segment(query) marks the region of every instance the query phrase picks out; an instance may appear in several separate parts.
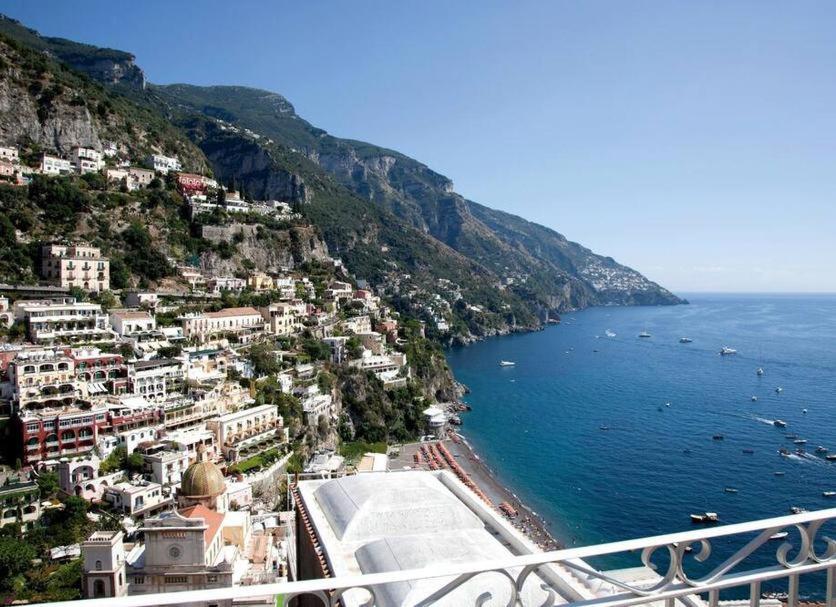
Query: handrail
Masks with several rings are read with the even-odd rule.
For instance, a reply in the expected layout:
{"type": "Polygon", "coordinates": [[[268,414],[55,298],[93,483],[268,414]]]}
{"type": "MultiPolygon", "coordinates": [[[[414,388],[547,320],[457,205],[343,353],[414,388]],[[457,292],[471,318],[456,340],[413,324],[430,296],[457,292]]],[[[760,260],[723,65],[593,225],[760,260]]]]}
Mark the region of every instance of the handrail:
{"type": "MultiPolygon", "coordinates": [[[[816,536],[824,523],[836,520],[836,508],[741,523],[560,550],[458,564],[448,563],[415,569],[310,580],[98,599],[40,604],[44,607],[142,607],[282,595],[287,598],[303,595],[318,596],[326,607],[347,590],[364,589],[374,597],[373,588],[381,585],[425,579],[453,580],[418,605],[431,605],[434,600],[480,573],[520,570],[514,586],[519,590],[528,575],[543,566],[558,565],[602,581],[611,589],[607,594],[570,604],[579,607],[625,607],[662,601],[672,606],[674,599],[707,592],[710,596],[710,604],[716,604],[719,590],[742,586],[759,589],[761,582],[788,577],[792,579],[805,574],[828,569],[828,605],[833,605],[836,583],[836,540],[816,536]],[[587,565],[582,559],[641,550],[643,563],[648,566],[655,551],[664,547],[671,557],[667,572],[660,573],[660,580],[651,587],[635,587],[611,578],[587,565]],[[698,561],[706,560],[710,552],[710,540],[735,535],[753,533],[757,535],[710,573],[699,579],[690,578],[684,568],[685,549],[693,544],[700,545],[691,556],[698,561]],[[777,547],[775,565],[737,572],[730,571],[779,531],[793,527],[800,535],[800,546],[785,542],[777,547]],[[825,541],[827,548],[824,554],[816,553],[816,540],[825,541]]],[[[795,588],[795,597],[790,597],[790,604],[797,600],[797,584],[790,583],[790,589],[795,588]]],[[[758,597],[753,595],[751,605],[757,605],[758,597]]],[[[515,591],[511,605],[517,604],[515,591]]]]}

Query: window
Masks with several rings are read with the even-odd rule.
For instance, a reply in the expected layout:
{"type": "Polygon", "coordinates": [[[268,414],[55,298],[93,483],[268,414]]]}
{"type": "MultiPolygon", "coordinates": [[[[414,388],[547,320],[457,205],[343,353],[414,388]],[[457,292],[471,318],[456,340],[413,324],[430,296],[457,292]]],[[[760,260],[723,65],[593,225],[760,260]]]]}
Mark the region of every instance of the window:
{"type": "Polygon", "coordinates": [[[214,583],[218,581],[218,576],[216,575],[207,575],[207,583],[214,583]]]}
{"type": "Polygon", "coordinates": [[[135,576],[133,579],[133,583],[136,584],[140,585],[144,584],[144,576],[135,576]]]}
{"type": "Polygon", "coordinates": [[[166,584],[187,584],[187,576],[168,576],[164,579],[166,584]]]}
{"type": "Polygon", "coordinates": [[[102,562],[101,560],[97,560],[95,563],[95,568],[97,571],[101,571],[102,569],[102,562]]]}

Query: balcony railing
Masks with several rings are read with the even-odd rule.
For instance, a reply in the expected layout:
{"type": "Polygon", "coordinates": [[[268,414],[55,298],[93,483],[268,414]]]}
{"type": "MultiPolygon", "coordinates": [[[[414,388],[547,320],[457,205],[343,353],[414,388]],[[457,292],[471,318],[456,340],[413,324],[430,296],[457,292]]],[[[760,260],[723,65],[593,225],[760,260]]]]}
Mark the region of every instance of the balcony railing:
{"type": "MultiPolygon", "coordinates": [[[[333,607],[342,600],[343,604],[371,606],[379,603],[376,595],[382,586],[407,582],[430,581],[433,588],[414,605],[428,607],[467,583],[484,574],[508,580],[503,595],[494,597],[487,589],[475,600],[476,605],[506,605],[510,607],[528,607],[524,585],[538,575],[540,587],[548,596],[547,600],[538,599],[537,605],[565,604],[576,607],[624,607],[653,604],[668,607],[677,605],[718,607],[721,591],[735,589],[753,607],[760,606],[762,584],[778,581],[786,584],[786,606],[795,607],[799,604],[799,586],[801,578],[821,579],[815,589],[816,599],[831,607],[836,604],[836,542],[822,532],[826,524],[836,524],[836,508],[737,524],[591,546],[460,564],[444,563],[418,569],[294,582],[241,586],[230,588],[132,596],[122,598],[50,603],[51,607],[137,607],[219,601],[281,595],[286,603],[293,597],[307,596],[318,600],[324,607],[333,607]],[[631,558],[648,568],[649,575],[639,576],[645,582],[634,582],[627,578],[593,568],[587,561],[614,557],[631,558]],[[546,582],[553,579],[556,573],[564,578],[570,577],[578,597],[568,599],[559,597],[557,587],[546,582]],[[718,559],[711,559],[713,543],[731,552],[718,559]],[[783,532],[780,541],[771,541],[783,532]]],[[[494,582],[484,588],[497,588],[494,582]]]]}

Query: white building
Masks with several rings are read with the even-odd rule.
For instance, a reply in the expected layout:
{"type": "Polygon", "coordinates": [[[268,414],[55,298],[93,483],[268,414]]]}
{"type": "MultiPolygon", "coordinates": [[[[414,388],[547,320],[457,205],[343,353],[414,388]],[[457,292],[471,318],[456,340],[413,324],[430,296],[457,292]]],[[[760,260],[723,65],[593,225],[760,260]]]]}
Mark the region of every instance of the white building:
{"type": "Polygon", "coordinates": [[[159,154],[153,154],[148,157],[147,161],[148,165],[156,171],[166,174],[170,171],[181,171],[182,167],[180,161],[175,157],[170,157],[159,154]]]}
{"type": "Polygon", "coordinates": [[[74,298],[65,298],[61,300],[40,300],[36,301],[26,300],[15,302],[14,307],[15,319],[27,321],[29,339],[35,342],[49,342],[59,340],[63,342],[81,342],[112,341],[113,337],[109,329],[107,316],[102,310],[100,304],[76,302],[74,298]]]}
{"type": "Polygon", "coordinates": [[[243,291],[246,286],[246,280],[241,278],[226,276],[228,277],[212,277],[207,280],[207,288],[210,293],[219,294],[223,291],[228,291],[236,293],[243,291]]]}
{"type": "Polygon", "coordinates": [[[268,323],[269,331],[275,335],[281,336],[294,334],[302,330],[303,326],[302,320],[307,316],[307,304],[298,300],[297,302],[285,302],[273,303],[266,307],[260,308],[261,315],[268,323]]]}
{"type": "Polygon", "coordinates": [[[43,174],[50,175],[65,175],[73,172],[73,166],[70,161],[59,157],[43,154],[41,162],[40,169],[43,174]]]}
{"type": "Polygon", "coordinates": [[[156,324],[155,317],[148,312],[143,310],[118,310],[110,313],[110,324],[114,331],[121,337],[152,332],[156,330],[156,324]]]}
{"type": "Polygon", "coordinates": [[[146,361],[133,361],[128,364],[128,376],[130,393],[142,396],[151,401],[161,401],[167,399],[169,395],[181,393],[185,376],[185,367],[182,361],[174,359],[155,359],[146,361]]]}
{"type": "Polygon", "coordinates": [[[102,169],[104,165],[103,154],[95,149],[86,147],[77,146],[72,149],[71,155],[73,163],[77,171],[82,174],[90,172],[96,172],[102,169]]]}
{"type": "Polygon", "coordinates": [[[148,515],[165,509],[173,505],[173,500],[163,495],[161,484],[143,481],[136,484],[124,482],[105,488],[103,496],[104,501],[108,503],[115,509],[129,516],[136,517],[144,517],[148,515]]]}
{"type": "Polygon", "coordinates": [[[0,159],[1,159],[13,164],[19,164],[19,151],[17,147],[12,147],[0,146],[0,159]]]}

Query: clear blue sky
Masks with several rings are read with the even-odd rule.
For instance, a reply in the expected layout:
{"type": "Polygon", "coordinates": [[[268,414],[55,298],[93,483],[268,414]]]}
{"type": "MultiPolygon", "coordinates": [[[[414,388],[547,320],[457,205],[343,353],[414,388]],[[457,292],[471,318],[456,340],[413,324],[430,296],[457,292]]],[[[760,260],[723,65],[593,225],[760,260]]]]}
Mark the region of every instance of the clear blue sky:
{"type": "Polygon", "coordinates": [[[457,191],[474,200],[543,223],[588,246],[636,268],[674,290],[763,291],[836,291],[836,35],[836,4],[831,2],[709,1],[458,2],[286,2],[271,1],[141,2],[4,0],[0,10],[49,35],[57,35],[132,52],[153,83],[245,84],[278,92],[287,97],[304,118],[336,135],[366,140],[405,152],[454,180],[457,191]]]}

